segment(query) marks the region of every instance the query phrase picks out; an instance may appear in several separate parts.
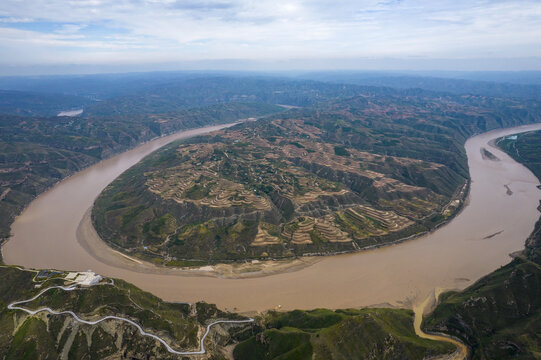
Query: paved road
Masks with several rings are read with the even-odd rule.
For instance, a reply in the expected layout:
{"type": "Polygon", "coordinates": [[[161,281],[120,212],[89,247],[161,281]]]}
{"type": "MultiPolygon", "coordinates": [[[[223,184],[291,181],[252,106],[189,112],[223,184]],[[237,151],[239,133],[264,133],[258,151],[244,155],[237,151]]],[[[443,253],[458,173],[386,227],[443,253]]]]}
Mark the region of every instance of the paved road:
{"type": "Polygon", "coordinates": [[[212,326],[222,323],[249,323],[254,321],[253,319],[241,320],[220,320],[213,322],[207,326],[206,331],[200,340],[200,351],[178,351],[174,349],[161,338],[145,331],[141,326],[132,320],[116,316],[107,316],[98,320],[90,321],[82,319],[73,312],[71,311],[56,311],[46,307],[35,310],[28,309],[18,306],[19,305],[31,302],[37,299],[42,295],[52,289],[60,289],[66,291],[73,291],[79,288],[75,286],[53,286],[43,290],[35,296],[29,299],[14,302],[8,305],[8,309],[13,310],[20,310],[32,315],[42,312],[47,312],[54,315],[70,315],[78,322],[89,325],[94,325],[107,320],[116,320],[126,322],[136,327],[141,335],[150,337],[158,341],[165,346],[168,352],[179,355],[190,355],[205,354],[206,350],[204,344],[205,339],[208,335],[212,326]]]}

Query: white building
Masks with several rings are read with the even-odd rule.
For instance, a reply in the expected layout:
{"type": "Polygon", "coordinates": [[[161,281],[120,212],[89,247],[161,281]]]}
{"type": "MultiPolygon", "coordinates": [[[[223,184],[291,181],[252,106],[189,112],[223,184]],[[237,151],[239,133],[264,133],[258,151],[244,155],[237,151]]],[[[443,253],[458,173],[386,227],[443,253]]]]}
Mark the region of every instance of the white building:
{"type": "Polygon", "coordinates": [[[96,274],[90,270],[86,271],[88,272],[69,272],[65,279],[77,283],[78,285],[85,286],[90,286],[94,285],[98,283],[103,279],[102,276],[96,274]]]}

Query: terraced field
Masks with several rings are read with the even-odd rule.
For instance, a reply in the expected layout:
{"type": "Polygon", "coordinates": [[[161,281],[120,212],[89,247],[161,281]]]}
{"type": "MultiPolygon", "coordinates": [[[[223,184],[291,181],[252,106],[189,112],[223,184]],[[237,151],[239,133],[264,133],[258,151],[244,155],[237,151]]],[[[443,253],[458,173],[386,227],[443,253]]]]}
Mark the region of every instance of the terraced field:
{"type": "Polygon", "coordinates": [[[453,217],[461,208],[468,189],[468,165],[463,145],[467,138],[476,133],[533,120],[538,114],[537,105],[479,96],[464,97],[434,96],[424,93],[410,93],[406,96],[374,94],[367,92],[351,98],[330,100],[304,108],[295,108],[206,136],[171,145],[155,153],[113,182],[96,201],[92,216],[95,229],[105,241],[130,255],[161,264],[212,263],[235,260],[277,258],[340,253],[382,246],[427,232],[453,217]]]}
{"type": "Polygon", "coordinates": [[[455,183],[455,187],[466,184],[465,179],[442,164],[431,161],[374,153],[324,140],[329,135],[325,129],[291,117],[279,117],[262,121],[251,122],[188,141],[174,144],[156,153],[124,174],[104,191],[95,204],[93,219],[96,228],[104,239],[141,258],[164,264],[187,260],[205,260],[210,262],[251,258],[281,258],[305,254],[346,252],[383,244],[426,231],[454,214],[459,208],[465,192],[449,194],[429,185],[455,183]],[[395,175],[397,169],[405,169],[411,179],[395,175]],[[415,180],[416,174],[422,174],[422,181],[415,180]],[[431,177],[432,183],[427,184],[427,176],[431,177]]]}

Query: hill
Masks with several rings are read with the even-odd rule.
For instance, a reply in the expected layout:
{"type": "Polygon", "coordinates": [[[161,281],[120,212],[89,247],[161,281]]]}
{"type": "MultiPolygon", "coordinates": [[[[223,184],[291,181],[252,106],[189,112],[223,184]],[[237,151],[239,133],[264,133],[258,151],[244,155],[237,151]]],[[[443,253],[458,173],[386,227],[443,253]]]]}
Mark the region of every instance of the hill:
{"type": "Polygon", "coordinates": [[[280,107],[266,104],[251,104],[229,103],[168,113],[147,115],[143,114],[121,117],[36,117],[5,115],[0,115],[0,239],[9,236],[9,227],[15,216],[35,197],[61,179],[98,161],[135,146],[156,137],[184,129],[193,128],[236,121],[240,119],[261,116],[284,110],[280,107]]]}
{"type": "Polygon", "coordinates": [[[505,151],[518,162],[522,163],[530,169],[538,179],[541,179],[541,157],[540,153],[541,147],[541,131],[536,131],[532,132],[524,133],[516,135],[516,138],[512,136],[510,137],[499,139],[496,144],[505,151]]]}
{"type": "Polygon", "coordinates": [[[236,360],[313,359],[424,359],[454,352],[453,345],[419,338],[415,335],[413,327],[413,313],[409,310],[383,309],[355,309],[337,310],[318,309],[309,311],[298,310],[284,313],[268,312],[252,336],[235,347],[233,354],[236,360]]]}
{"type": "Polygon", "coordinates": [[[524,123],[539,116],[537,109],[514,101],[479,97],[460,99],[421,94],[381,96],[368,93],[357,97],[317,104],[310,108],[296,109],[255,122],[248,123],[207,136],[172,145],[155,153],[114,181],[96,200],[92,215],[96,230],[108,243],[132,254],[166,265],[181,265],[193,260],[217,261],[272,257],[286,257],[311,253],[333,253],[377,246],[431,229],[446,220],[459,209],[468,174],[463,144],[468,135],[493,128],[524,123]]]}
{"type": "Polygon", "coordinates": [[[377,72],[358,72],[338,71],[336,72],[319,72],[303,74],[301,78],[337,83],[342,83],[369,86],[388,87],[402,89],[419,89],[456,94],[468,94],[495,97],[510,97],[528,99],[541,99],[541,89],[539,72],[509,73],[489,73],[453,73],[449,74],[436,72],[434,73],[408,74],[377,72]]]}
{"type": "MultiPolygon", "coordinates": [[[[19,310],[9,310],[6,304],[24,299],[28,299],[49,287],[71,283],[63,279],[67,273],[44,271],[25,271],[10,267],[0,267],[0,356],[4,359],[146,359],[150,358],[169,359],[178,359],[182,357],[171,353],[155,339],[142,335],[134,325],[115,319],[107,320],[94,325],[84,324],[76,321],[73,316],[65,314],[55,315],[42,312],[32,315],[19,310]]],[[[56,311],[73,311],[80,319],[94,321],[110,315],[131,320],[142,327],[145,331],[160,337],[176,351],[199,351],[201,337],[208,325],[217,320],[245,320],[241,316],[220,311],[215,306],[201,302],[193,304],[168,303],[121,280],[115,279],[104,279],[101,284],[69,291],[54,289],[45,292],[37,299],[21,306],[31,310],[48,307],[56,311]]],[[[208,353],[206,358],[223,359],[222,350],[229,342],[236,342],[235,338],[244,332],[251,333],[251,323],[215,324],[211,329],[211,339],[205,342],[208,353]]]]}
{"type": "Polygon", "coordinates": [[[55,271],[32,271],[0,266],[0,356],[5,359],[146,359],[150,358],[177,359],[186,357],[169,352],[165,346],[149,336],[142,335],[135,326],[119,319],[106,320],[94,325],[80,323],[70,314],[50,314],[45,311],[32,315],[17,309],[9,310],[7,304],[41,295],[37,299],[18,305],[31,310],[49,308],[54,312],[73,311],[80,320],[96,321],[110,315],[132,321],[148,333],[158,336],[175,351],[196,352],[200,350],[199,342],[207,326],[211,325],[210,335],[204,339],[206,355],[198,357],[208,359],[267,359],[282,358],[311,359],[312,355],[322,359],[380,358],[384,355],[390,359],[420,359],[433,355],[450,353],[454,349],[451,345],[417,338],[413,330],[413,314],[410,310],[366,309],[295,311],[284,313],[270,312],[259,317],[255,322],[234,322],[247,320],[236,314],[222,312],[213,305],[202,302],[191,304],[166,302],[121,280],[115,279],[104,279],[98,284],[88,287],[80,287],[68,291],[50,287],[72,285],[73,281],[65,280],[68,273],[55,271]],[[210,325],[223,320],[231,322],[210,325]]]}
{"type": "Polygon", "coordinates": [[[207,76],[203,77],[183,79],[162,83],[145,88],[133,94],[123,96],[119,96],[95,103],[85,108],[85,114],[92,116],[115,115],[124,115],[138,113],[159,113],[182,110],[189,108],[232,102],[278,104],[297,106],[306,106],[332,99],[350,97],[358,94],[364,88],[354,85],[332,84],[321,82],[262,77],[228,76],[207,76]]]}

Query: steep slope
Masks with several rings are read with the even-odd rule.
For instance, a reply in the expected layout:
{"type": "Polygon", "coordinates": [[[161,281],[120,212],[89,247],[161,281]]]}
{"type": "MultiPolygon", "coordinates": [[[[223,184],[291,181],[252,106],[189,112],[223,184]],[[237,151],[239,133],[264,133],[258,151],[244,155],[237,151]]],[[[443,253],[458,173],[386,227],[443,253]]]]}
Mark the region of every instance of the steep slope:
{"type": "MultiPolygon", "coordinates": [[[[14,268],[0,267],[0,356],[4,359],[146,359],[151,358],[178,359],[183,357],[170,353],[162,344],[147,336],[142,336],[135,326],[118,320],[107,320],[95,325],[81,324],[69,315],[54,315],[42,312],[32,316],[20,310],[9,310],[6,305],[17,300],[27,299],[50,286],[70,283],[63,280],[65,273],[24,271],[14,268]]],[[[76,313],[81,319],[96,320],[109,315],[130,319],[150,333],[163,339],[174,349],[180,351],[199,351],[199,341],[207,325],[218,319],[225,320],[241,320],[246,318],[218,310],[215,306],[203,303],[189,304],[168,303],[121,280],[105,279],[102,284],[71,291],[55,289],[49,291],[30,303],[24,304],[25,308],[34,309],[49,307],[56,311],[70,310],[76,313]]],[[[221,349],[239,333],[251,329],[251,323],[213,325],[211,336],[205,343],[209,351],[204,358],[222,359],[221,349]]]]}
{"type": "Polygon", "coordinates": [[[541,147],[541,131],[536,131],[532,132],[524,133],[497,140],[497,145],[505,151],[518,162],[522,163],[526,166],[541,180],[541,157],[540,153],[541,147]]]}
{"type": "Polygon", "coordinates": [[[528,249],[525,256],[516,258],[509,264],[486,276],[464,291],[458,293],[454,292],[443,294],[441,303],[425,321],[424,327],[429,331],[443,332],[458,337],[471,347],[473,359],[504,359],[509,358],[538,359],[541,353],[541,266],[539,261],[531,261],[532,253],[539,253],[540,245],[541,222],[537,223],[533,237],[528,240],[528,249]]]}

